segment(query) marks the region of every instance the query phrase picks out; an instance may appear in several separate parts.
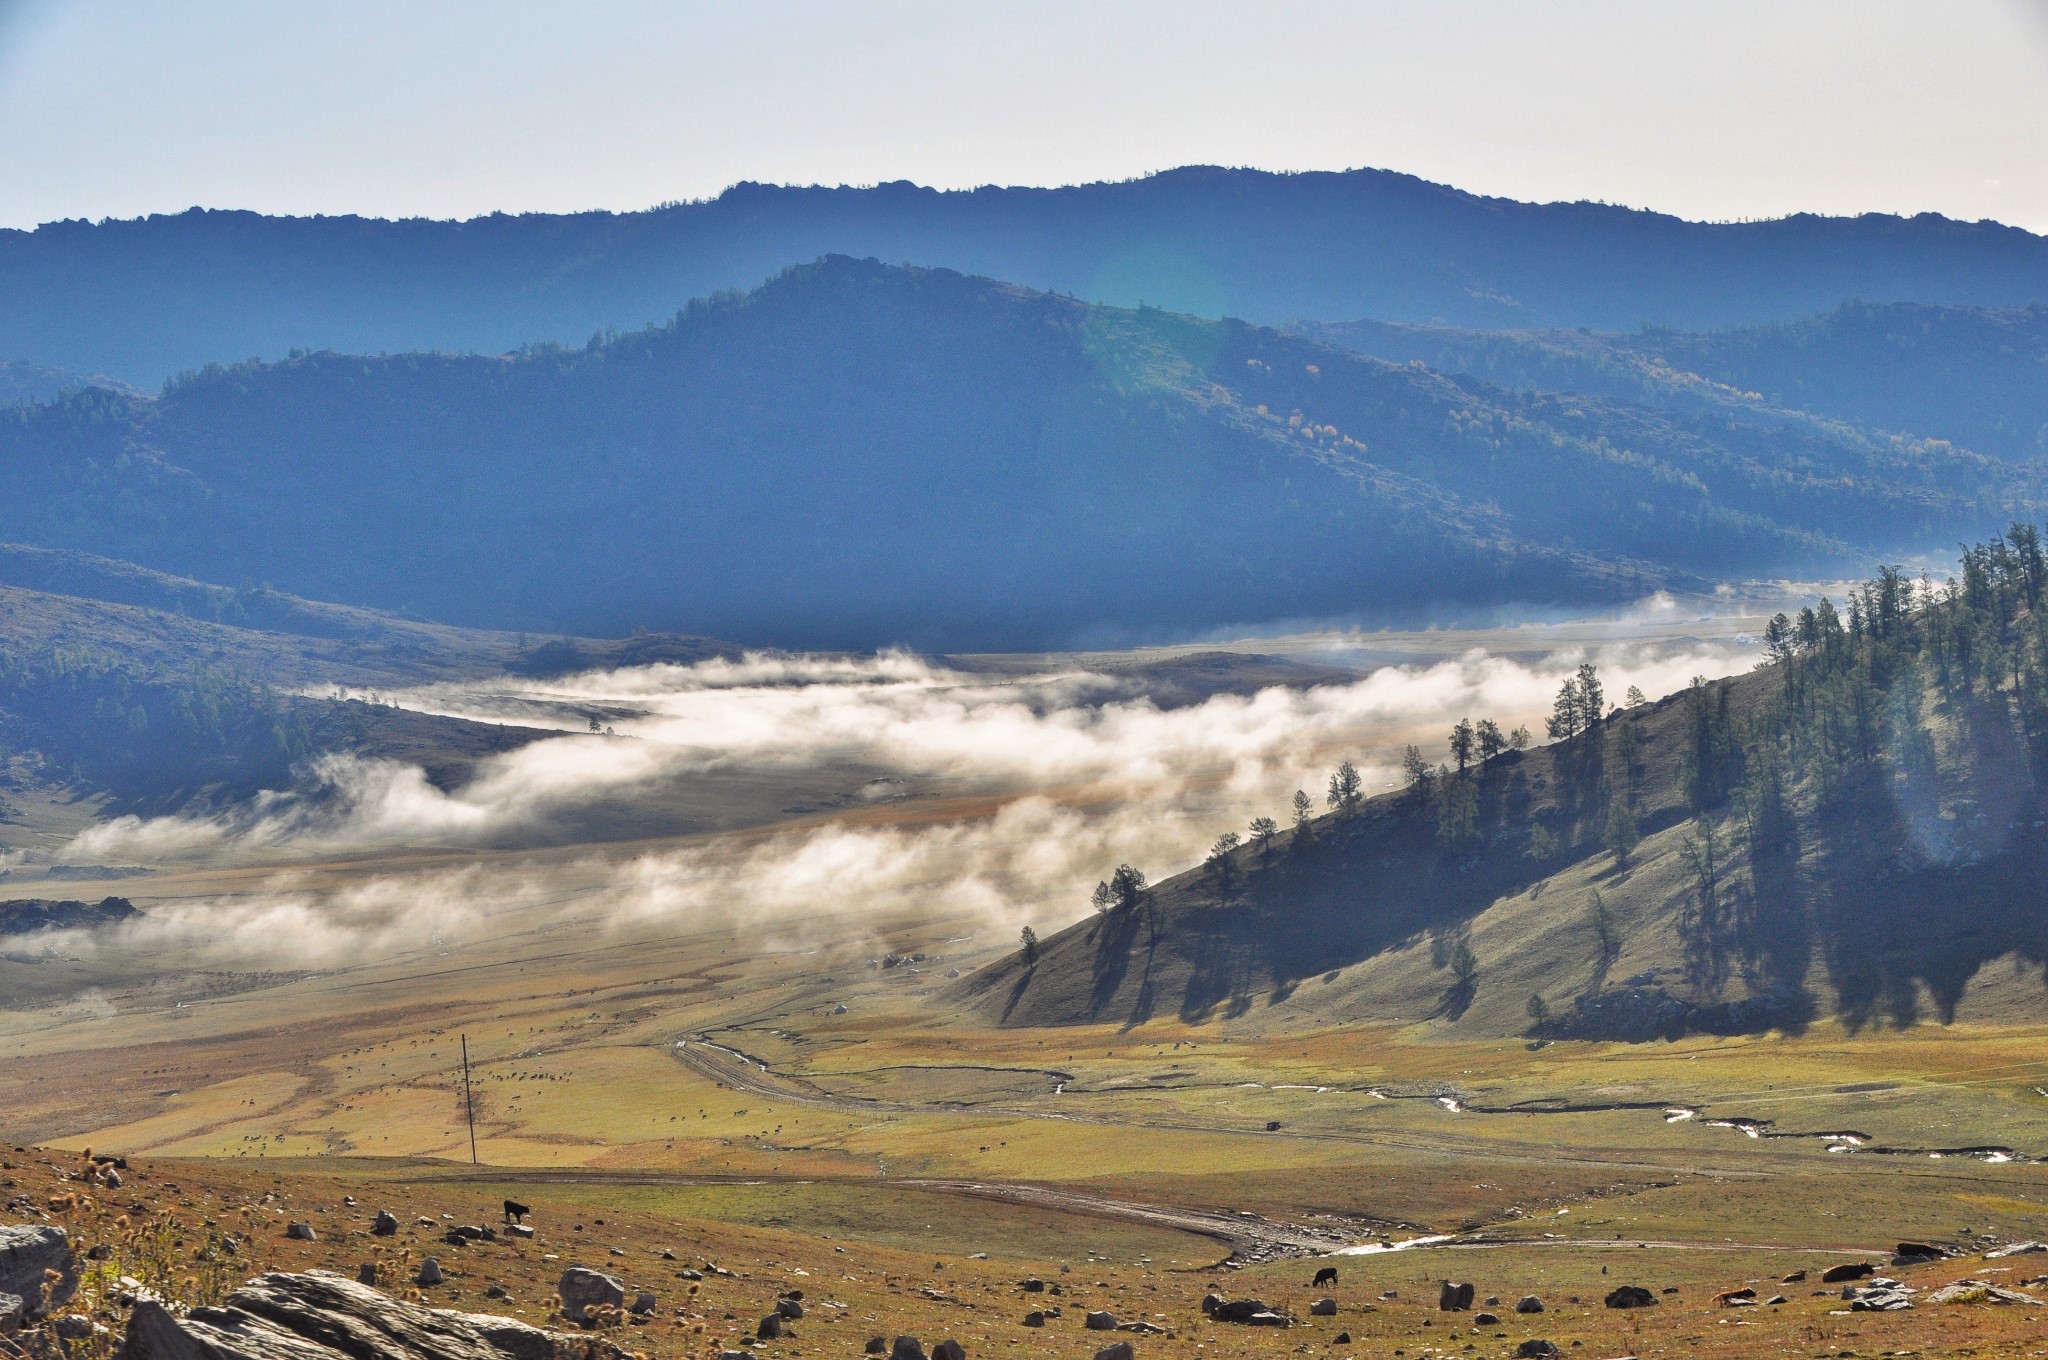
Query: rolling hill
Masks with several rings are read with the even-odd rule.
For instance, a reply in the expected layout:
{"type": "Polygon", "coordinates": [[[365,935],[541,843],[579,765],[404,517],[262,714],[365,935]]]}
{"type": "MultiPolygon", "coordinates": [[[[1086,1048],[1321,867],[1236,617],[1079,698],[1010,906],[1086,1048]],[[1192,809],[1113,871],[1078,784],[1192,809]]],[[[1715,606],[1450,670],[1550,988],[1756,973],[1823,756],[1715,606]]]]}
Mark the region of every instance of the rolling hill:
{"type": "Polygon", "coordinates": [[[1950,306],[1850,303],[1824,314],[1772,325],[1694,332],[1657,328],[1622,334],[1570,330],[1480,331],[1374,322],[1305,323],[1292,328],[1303,335],[1396,362],[1418,361],[1440,371],[1472,375],[1504,386],[1581,393],[1687,412],[1732,411],[1754,420],[1767,408],[1792,409],[1877,429],[1912,430],[2016,462],[2048,459],[2048,306],[2001,310],[1950,306]]]}
{"type": "Polygon", "coordinates": [[[1102,643],[1283,619],[1421,619],[1508,602],[1612,600],[1728,576],[1808,572],[1993,530],[2039,503],[2038,473],[1958,449],[1790,413],[1678,412],[1602,399],[1516,391],[1374,359],[1246,324],[1106,307],[959,274],[834,257],[787,272],[755,292],[694,303],[668,325],[568,349],[541,346],[505,356],[315,354],[203,371],[149,399],[95,390],[0,414],[0,536],[46,547],[92,551],[207,580],[248,582],[471,626],[601,635],[640,627],[819,649],[908,643],[943,651],[1102,643]]]}
{"type": "Polygon", "coordinates": [[[202,210],[130,221],[69,221],[0,234],[0,354],[153,386],[178,370],[307,348],[377,353],[429,349],[498,352],[535,339],[577,343],[594,331],[641,326],[670,314],[681,299],[756,285],[785,266],[832,252],[959,269],[1100,301],[1262,321],[1372,319],[1466,326],[1712,327],[1790,320],[1854,299],[2016,307],[2048,299],[2048,242],[2021,229],[1920,215],[1705,224],[1597,203],[1535,204],[1483,197],[1385,170],[1290,174],[1191,166],[1123,183],[939,192],[904,183],[832,188],[737,184],[715,199],[636,212],[481,217],[467,222],[284,217],[202,210]]]}
{"type": "MultiPolygon", "coordinates": [[[[1529,752],[1510,751],[1324,816],[1165,881],[955,984],[950,1000],[982,1020],[1015,1026],[1241,1017],[1252,1030],[1363,1019],[1432,1024],[1456,1034],[1638,1040],[1680,1034],[1797,1031],[1824,1017],[1856,1026],[1964,1018],[2038,1024],[2048,1013],[2048,905],[2039,888],[2048,859],[2040,778],[2048,752],[2048,577],[2033,530],[1968,555],[1959,586],[1927,595],[1891,574],[1852,595],[1846,621],[1830,608],[1807,612],[1779,641],[1779,659],[1752,673],[1601,716],[1575,735],[1529,752]]],[[[1583,694],[1568,686],[1559,707],[1577,723],[1583,694]]]]}

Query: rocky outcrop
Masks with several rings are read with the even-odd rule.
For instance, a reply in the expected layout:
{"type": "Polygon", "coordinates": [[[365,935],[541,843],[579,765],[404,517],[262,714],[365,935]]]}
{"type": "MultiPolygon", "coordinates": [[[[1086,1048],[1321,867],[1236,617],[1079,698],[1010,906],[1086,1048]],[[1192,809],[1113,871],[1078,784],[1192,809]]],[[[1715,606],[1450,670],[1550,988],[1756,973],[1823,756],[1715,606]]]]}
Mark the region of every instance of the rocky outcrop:
{"type": "Polygon", "coordinates": [[[397,1300],[330,1271],[260,1275],[229,1295],[222,1307],[195,1308],[182,1317],[146,1295],[135,1302],[120,1360],[582,1360],[587,1356],[620,1357],[624,1353],[598,1338],[550,1333],[511,1319],[430,1308],[397,1300]]]}
{"type": "Polygon", "coordinates": [[[64,1228],[40,1225],[0,1225],[0,1293],[21,1298],[23,1319],[31,1320],[69,1299],[78,1283],[78,1262],[64,1228]],[[52,1271],[58,1276],[53,1282],[49,1277],[52,1271]]]}

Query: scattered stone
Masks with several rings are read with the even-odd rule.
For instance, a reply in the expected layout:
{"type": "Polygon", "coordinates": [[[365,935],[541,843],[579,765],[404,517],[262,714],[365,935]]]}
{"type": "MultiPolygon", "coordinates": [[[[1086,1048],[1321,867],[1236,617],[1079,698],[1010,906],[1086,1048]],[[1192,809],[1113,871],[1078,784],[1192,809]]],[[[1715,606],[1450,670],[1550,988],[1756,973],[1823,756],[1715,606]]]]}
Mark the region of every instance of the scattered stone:
{"type": "Polygon", "coordinates": [[[458,1230],[450,1230],[443,1235],[442,1240],[445,1245],[460,1248],[466,1246],[470,1239],[458,1230]]]}
{"type": "Polygon", "coordinates": [[[433,1286],[442,1284],[445,1280],[445,1276],[436,1258],[427,1256],[422,1262],[414,1278],[417,1285],[423,1286],[433,1286]]]}
{"type": "Polygon", "coordinates": [[[794,1298],[784,1297],[775,1304],[775,1312],[786,1320],[801,1320],[804,1316],[804,1310],[800,1301],[794,1298]]]}
{"type": "Polygon", "coordinates": [[[2002,1259],[2015,1256],[2048,1252],[2048,1246],[2038,1242],[2028,1241],[2008,1245],[1984,1252],[1984,1259],[2002,1259]]]}
{"type": "Polygon", "coordinates": [[[311,1242],[317,1240],[316,1235],[310,1224],[303,1222],[291,1222],[287,1227],[285,1235],[287,1239],[311,1242]]]}
{"type": "Polygon", "coordinates": [[[1351,1335],[1348,1331],[1344,1331],[1337,1334],[1333,1341],[1333,1345],[1348,1345],[1353,1344],[1351,1335]]]}
{"type": "Polygon", "coordinates": [[[648,1291],[639,1291],[633,1303],[629,1308],[629,1312],[635,1315],[645,1317],[655,1313],[658,1306],[655,1294],[648,1291]]]}
{"type": "Polygon", "coordinates": [[[1605,1306],[1611,1309],[1628,1309],[1655,1306],[1659,1304],[1659,1299],[1646,1288],[1630,1285],[1623,1285],[1606,1294],[1604,1301],[1605,1306]]]}
{"type": "Polygon", "coordinates": [[[1774,1306],[1786,1304],[1789,1300],[1785,1295],[1773,1295],[1765,1301],[1768,1306],[1774,1306]]]}
{"type": "Polygon", "coordinates": [[[1560,1354],[1558,1347],[1553,1342],[1543,1339],[1529,1338],[1520,1343],[1514,1355],[1520,1360],[1547,1360],[1560,1354]]]}
{"type": "Polygon", "coordinates": [[[1804,1282],[1808,1277],[1808,1272],[1802,1269],[1790,1273],[1781,1278],[1781,1283],[1787,1284],[1804,1282]]]}
{"type": "Polygon", "coordinates": [[[888,1351],[889,1345],[886,1338],[879,1336],[874,1336],[867,1341],[864,1348],[864,1353],[870,1355],[882,1355],[888,1351]]]}
{"type": "Polygon", "coordinates": [[[67,1314],[57,1318],[49,1325],[52,1332],[61,1339],[67,1341],[82,1341],[91,1337],[98,1331],[102,1330],[88,1317],[77,1314],[67,1314]]]}
{"type": "Polygon", "coordinates": [[[1115,1330],[1117,1326],[1116,1318],[1108,1311],[1091,1311],[1086,1316],[1084,1325],[1087,1330],[1096,1330],[1100,1331],[1115,1330]]]}
{"type": "Polygon", "coordinates": [[[1851,1311],[1902,1311],[1914,1308],[1913,1296],[1917,1291],[1894,1280],[1878,1277],[1872,1279],[1869,1285],[1860,1288],[1853,1285],[1845,1286],[1841,1296],[1849,1302],[1851,1311]]]}
{"type": "Polygon", "coordinates": [[[1476,1291],[1470,1282],[1456,1283],[1447,1280],[1443,1282],[1440,1289],[1439,1304],[1440,1311],[1462,1311],[1471,1309],[1476,1291]]]}
{"type": "Polygon", "coordinates": [[[397,1233],[399,1226],[398,1219],[388,1211],[380,1211],[374,1218],[370,1231],[374,1236],[393,1236],[397,1233]]]}
{"type": "Polygon", "coordinates": [[[1873,1275],[1876,1269],[1875,1265],[1865,1262],[1842,1264],[1825,1270],[1820,1277],[1822,1283],[1839,1283],[1867,1278],[1873,1275]]]}
{"type": "Polygon", "coordinates": [[[1030,1293],[1044,1292],[1046,1283],[1041,1279],[1034,1277],[1023,1280],[1020,1286],[1023,1292],[1030,1293]]]}
{"type": "Polygon", "coordinates": [[[1476,1327],[1491,1327],[1499,1325],[1500,1320],[1498,1316],[1490,1312],[1481,1312],[1475,1315],[1473,1322],[1476,1327]]]}
{"type": "Polygon", "coordinates": [[[1140,1320],[1121,1324],[1116,1330],[1144,1335],[1159,1335],[1165,1332],[1165,1328],[1149,1322],[1140,1320]]]}
{"type": "Polygon", "coordinates": [[[1539,1314],[1545,1311],[1545,1307],[1541,1299],[1534,1295],[1528,1295],[1519,1300],[1515,1306],[1515,1312],[1519,1314],[1539,1314]]]}
{"type": "Polygon", "coordinates": [[[1943,1304],[1962,1303],[2018,1304],[2038,1307],[2043,1301],[2022,1292],[1993,1285],[1984,1281],[1966,1278],[1930,1292],[1926,1297],[1926,1302],[1943,1304]]]}
{"type": "Polygon", "coordinates": [[[1716,1300],[1722,1307],[1735,1307],[1752,1306],[1756,1303],[1757,1295],[1755,1289],[1746,1287],[1722,1292],[1716,1295],[1716,1300]]]}
{"type": "Polygon", "coordinates": [[[762,1318],[757,1326],[756,1337],[765,1340],[773,1340],[782,1339],[785,1334],[785,1320],[780,1314],[771,1312],[762,1318]]]}
{"type": "Polygon", "coordinates": [[[916,1336],[898,1335],[890,1349],[890,1360],[928,1360],[920,1342],[916,1336]]]}
{"type": "Polygon", "coordinates": [[[1135,1360],[1135,1350],[1129,1341],[1121,1341],[1095,1351],[1092,1360],[1135,1360]]]}
{"type": "Polygon", "coordinates": [[[590,1313],[593,1308],[622,1308],[627,1300],[623,1282],[616,1277],[581,1266],[570,1266],[559,1279],[557,1291],[560,1297],[564,1316],[574,1323],[586,1323],[591,1321],[590,1313]]]}
{"type": "Polygon", "coordinates": [[[529,1225],[519,1224],[507,1225],[505,1230],[508,1235],[521,1239],[532,1240],[535,1236],[535,1229],[529,1225]]]}
{"type": "Polygon", "coordinates": [[[936,1344],[931,1354],[931,1360],[966,1360],[966,1351],[956,1340],[948,1339],[936,1344]]]}
{"type": "Polygon", "coordinates": [[[1045,1324],[1046,1317],[1043,1311],[1034,1310],[1026,1314],[1022,1321],[1022,1325],[1029,1328],[1042,1328],[1045,1324]]]}
{"type": "Polygon", "coordinates": [[[1501,1299],[1497,1296],[1488,1296],[1483,1301],[1484,1305],[1489,1308],[1498,1307],[1501,1303],[1501,1299]]]}
{"type": "Polygon", "coordinates": [[[511,1297],[507,1288],[500,1283],[491,1283],[485,1290],[486,1297],[496,1301],[511,1302],[511,1297]]]}
{"type": "Polygon", "coordinates": [[[1313,1316],[1336,1316],[1338,1311],[1337,1301],[1333,1298],[1324,1297],[1311,1304],[1308,1312],[1313,1316]]]}
{"type": "Polygon", "coordinates": [[[686,1268],[676,1273],[678,1277],[687,1281],[701,1281],[704,1277],[701,1271],[690,1268],[686,1268]]]}

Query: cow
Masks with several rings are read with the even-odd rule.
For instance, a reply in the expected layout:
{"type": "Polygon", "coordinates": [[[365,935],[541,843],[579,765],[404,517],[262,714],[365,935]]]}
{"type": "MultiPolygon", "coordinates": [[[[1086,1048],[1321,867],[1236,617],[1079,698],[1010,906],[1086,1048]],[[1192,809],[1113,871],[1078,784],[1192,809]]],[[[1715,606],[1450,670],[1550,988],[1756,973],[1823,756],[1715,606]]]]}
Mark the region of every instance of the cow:
{"type": "Polygon", "coordinates": [[[523,1222],[523,1217],[531,1211],[529,1206],[507,1199],[503,1201],[504,1219],[507,1224],[515,1224],[523,1222]]]}
{"type": "Polygon", "coordinates": [[[1333,1266],[1327,1266],[1318,1270],[1313,1280],[1312,1287],[1320,1287],[1337,1284],[1338,1278],[1338,1270],[1333,1266]]]}

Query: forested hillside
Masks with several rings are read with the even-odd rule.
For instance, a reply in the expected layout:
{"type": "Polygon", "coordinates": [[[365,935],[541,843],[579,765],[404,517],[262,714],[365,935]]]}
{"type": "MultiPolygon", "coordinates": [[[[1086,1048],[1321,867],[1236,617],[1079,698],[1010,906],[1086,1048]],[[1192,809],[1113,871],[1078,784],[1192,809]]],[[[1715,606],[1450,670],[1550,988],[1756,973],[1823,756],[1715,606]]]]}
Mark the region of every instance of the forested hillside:
{"type": "Polygon", "coordinates": [[[1879,429],[1909,430],[2013,461],[2048,459],[2048,305],[2005,310],[1907,304],[1850,303],[1825,314],[1772,325],[1696,332],[1654,327],[1623,334],[1554,330],[1480,331],[1366,322],[1300,324],[1297,333],[1397,362],[1418,361],[1441,371],[1474,375],[1504,386],[1590,394],[1682,411],[1735,410],[1756,418],[1765,407],[1798,410],[1879,429]]]}
{"type": "Polygon", "coordinates": [[[153,386],[178,370],[308,348],[374,353],[427,349],[496,352],[536,340],[576,343],[595,331],[657,322],[690,297],[756,285],[788,265],[832,252],[959,269],[1120,306],[1140,304],[1268,323],[1359,318],[1466,326],[1708,327],[1790,320],[1855,299],[2015,307],[2048,299],[2048,241],[2019,229],[1922,215],[1707,224],[1601,204],[1532,204],[1478,196],[1385,170],[1292,174],[1192,166],[1128,182],[941,193],[905,183],[838,189],[738,184],[713,200],[618,214],[491,216],[465,222],[275,217],[216,211],[0,232],[0,354],[153,386]]]}
{"type": "Polygon", "coordinates": [[[1484,726],[1460,725],[1446,765],[1411,750],[1407,788],[1368,800],[1342,770],[1330,780],[1325,815],[1220,841],[1208,863],[1148,890],[1126,870],[1098,893],[1098,914],[959,984],[956,1000],[1006,1024],[1073,1023],[1272,1012],[1272,1021],[1370,1017],[1558,1039],[1796,1030],[1824,1017],[1862,1024],[2048,1016],[2048,847],[2041,782],[2048,769],[2048,580],[2039,531],[2024,525],[1965,554],[1958,579],[1936,587],[1888,570],[1849,596],[1773,620],[1759,670],[1653,702],[1607,695],[1590,665],[1562,687],[1546,746],[1525,752],[1484,726]]]}
{"type": "Polygon", "coordinates": [[[0,414],[0,535],[48,547],[85,549],[169,571],[490,627],[621,635],[638,626],[816,648],[907,642],[943,650],[1040,646],[1304,618],[1412,619],[1506,602],[1611,600],[1722,577],[1837,569],[1860,554],[1950,541],[2033,509],[2039,476],[1971,453],[1802,417],[1686,413],[1500,389],[1341,351],[1245,324],[1105,308],[953,273],[834,258],[789,271],[758,291],[694,304],[668,325],[570,350],[542,347],[504,357],[313,355],[204,371],[151,400],[95,391],[0,414]]]}

